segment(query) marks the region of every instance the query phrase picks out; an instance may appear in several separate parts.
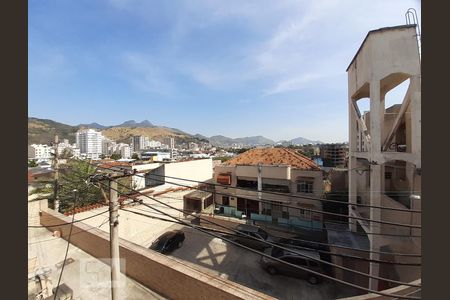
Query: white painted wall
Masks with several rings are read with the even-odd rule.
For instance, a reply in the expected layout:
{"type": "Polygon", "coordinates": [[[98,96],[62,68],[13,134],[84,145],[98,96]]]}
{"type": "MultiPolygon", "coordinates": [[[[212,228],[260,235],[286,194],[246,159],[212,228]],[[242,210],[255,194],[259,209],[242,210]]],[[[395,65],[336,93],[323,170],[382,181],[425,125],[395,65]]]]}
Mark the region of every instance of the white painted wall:
{"type": "MultiPolygon", "coordinates": [[[[183,162],[169,163],[165,164],[165,175],[168,176],[176,177],[198,181],[205,181],[209,180],[213,178],[213,166],[212,159],[211,158],[207,159],[203,159],[183,162]]],[[[193,186],[197,185],[197,183],[174,179],[170,178],[166,178],[166,181],[177,183],[184,185],[193,186]]],[[[167,186],[177,186],[173,184],[166,183],[167,186]]]]}

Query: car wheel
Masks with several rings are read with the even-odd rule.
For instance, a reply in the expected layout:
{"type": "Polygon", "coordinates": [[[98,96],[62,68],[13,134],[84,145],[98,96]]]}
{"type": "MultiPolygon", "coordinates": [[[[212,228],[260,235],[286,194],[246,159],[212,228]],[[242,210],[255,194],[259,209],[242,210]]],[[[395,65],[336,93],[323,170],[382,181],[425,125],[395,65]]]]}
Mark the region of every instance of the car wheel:
{"type": "Polygon", "coordinates": [[[183,244],[183,241],[179,241],[177,245],[177,248],[181,248],[183,244]]]}
{"type": "Polygon", "coordinates": [[[314,285],[319,283],[319,279],[315,276],[314,275],[310,275],[307,279],[307,280],[309,283],[314,285]]]}
{"type": "Polygon", "coordinates": [[[278,272],[276,268],[272,267],[268,267],[267,269],[268,273],[272,275],[276,275],[278,272]]]}

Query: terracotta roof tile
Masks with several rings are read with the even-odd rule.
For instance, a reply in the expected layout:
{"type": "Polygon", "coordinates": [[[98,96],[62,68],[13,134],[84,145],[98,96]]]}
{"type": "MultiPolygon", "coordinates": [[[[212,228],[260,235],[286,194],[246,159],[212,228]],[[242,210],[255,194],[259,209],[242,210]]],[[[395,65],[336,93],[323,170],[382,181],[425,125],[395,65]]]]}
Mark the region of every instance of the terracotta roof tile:
{"type": "Polygon", "coordinates": [[[289,165],[294,168],[305,170],[320,170],[319,166],[313,161],[306,156],[299,153],[294,150],[286,148],[256,148],[247,151],[226,162],[225,165],[256,165],[260,163],[264,165],[289,165]]]}

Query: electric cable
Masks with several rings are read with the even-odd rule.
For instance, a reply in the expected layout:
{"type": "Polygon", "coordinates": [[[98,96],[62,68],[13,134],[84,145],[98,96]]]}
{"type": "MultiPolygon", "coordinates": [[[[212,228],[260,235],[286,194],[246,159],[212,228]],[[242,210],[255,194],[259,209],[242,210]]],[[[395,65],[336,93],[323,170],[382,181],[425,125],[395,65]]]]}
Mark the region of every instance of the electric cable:
{"type": "MultiPolygon", "coordinates": [[[[341,202],[341,201],[310,196],[305,195],[305,196],[287,194],[269,191],[264,191],[264,190],[260,192],[272,195],[284,196],[284,197],[288,196],[294,198],[306,199],[325,202],[341,204],[347,205],[351,205],[364,207],[382,209],[386,210],[401,211],[419,213],[421,213],[421,210],[412,210],[399,208],[380,206],[376,206],[367,204],[357,203],[348,203],[346,204],[341,202]]],[[[165,175],[154,174],[150,174],[147,176],[153,176],[169,178],[173,179],[197,183],[208,185],[216,187],[216,186],[224,188],[236,189],[254,192],[256,191],[253,189],[242,187],[233,187],[217,183],[205,182],[183,178],[165,175]]],[[[138,177],[146,178],[145,176],[134,174],[138,177]]],[[[109,169],[101,167],[99,168],[105,169],[109,169]]],[[[124,170],[120,167],[115,167],[118,168],[124,170]]]]}
{"type": "MultiPolygon", "coordinates": [[[[326,254],[332,256],[336,256],[349,258],[372,262],[383,264],[397,265],[408,266],[416,267],[421,266],[421,263],[405,263],[388,261],[373,259],[366,258],[352,255],[335,253],[329,251],[301,246],[294,245],[282,243],[277,242],[276,244],[278,244],[289,247],[302,250],[307,250],[311,251],[312,249],[320,253],[326,254]]],[[[160,217],[152,216],[142,213],[135,211],[129,209],[121,208],[121,210],[146,217],[174,223],[183,224],[177,221],[168,220],[160,217]]],[[[206,227],[196,226],[205,230],[211,230],[223,234],[230,235],[230,233],[213,229],[206,227]]],[[[233,234],[233,236],[237,237],[241,235],[233,234]]],[[[271,235],[275,238],[279,238],[281,237],[271,235]]],[[[148,211],[141,210],[148,213],[151,213],[148,211]]],[[[133,208],[136,209],[138,208],[133,208]]]]}
{"type": "MultiPolygon", "coordinates": [[[[184,225],[209,235],[223,240],[252,252],[259,254],[268,258],[290,266],[313,274],[346,285],[368,292],[378,294],[383,296],[394,297],[405,299],[421,299],[416,297],[409,297],[401,295],[390,294],[362,287],[358,285],[347,282],[333,277],[301,266],[290,263],[267,254],[262,252],[240,244],[236,242],[196,227],[173,216],[149,205],[146,206],[175,220],[180,222],[184,225]]],[[[287,249],[287,251],[301,255],[310,259],[318,260],[303,254],[287,249]]],[[[408,283],[407,284],[399,282],[399,284],[415,287],[421,287],[421,286],[408,283]]],[[[377,278],[380,280],[387,281],[391,281],[383,278],[377,278]]],[[[283,249],[284,248],[277,245],[273,245],[276,247],[283,249]]],[[[358,271],[348,269],[354,272],[358,271]]],[[[137,201],[130,197],[129,197],[132,200],[137,201]]],[[[214,225],[220,226],[220,224],[216,224],[214,225]]],[[[364,273],[362,274],[369,275],[364,273]]]]}
{"type": "MultiPolygon", "coordinates": [[[[333,266],[340,269],[371,278],[388,282],[390,282],[401,285],[406,285],[416,287],[420,287],[420,286],[402,282],[381,277],[377,276],[373,276],[365,273],[331,263],[312,257],[303,254],[270,242],[261,240],[252,236],[248,235],[248,237],[254,240],[260,241],[268,245],[277,247],[282,249],[316,261],[333,266]]],[[[137,192],[130,188],[116,181],[115,182],[119,185],[124,187],[150,199],[165,205],[170,208],[178,211],[183,212],[183,211],[179,209],[167,204],[147,195],[137,192]]],[[[205,221],[209,223],[235,232],[238,234],[242,235],[242,233],[238,231],[222,225],[203,218],[197,216],[198,219],[205,221]]],[[[145,206],[150,208],[154,208],[147,204],[142,202],[141,204],[145,206]]],[[[135,201],[140,202],[128,196],[125,196],[135,201]]]]}
{"type": "MultiPolygon", "coordinates": [[[[71,238],[74,221],[75,216],[75,212],[72,217],[72,221],[70,224],[70,229],[69,234],[67,240],[67,245],[65,255],[63,262],[61,271],[59,277],[58,281],[54,295],[54,300],[56,300],[56,296],[57,297],[61,279],[63,274],[66,263],[68,252],[70,244],[70,240],[71,238]]],[[[74,209],[78,198],[78,193],[75,192],[77,196],[75,197],[74,202],[74,209]]]]}

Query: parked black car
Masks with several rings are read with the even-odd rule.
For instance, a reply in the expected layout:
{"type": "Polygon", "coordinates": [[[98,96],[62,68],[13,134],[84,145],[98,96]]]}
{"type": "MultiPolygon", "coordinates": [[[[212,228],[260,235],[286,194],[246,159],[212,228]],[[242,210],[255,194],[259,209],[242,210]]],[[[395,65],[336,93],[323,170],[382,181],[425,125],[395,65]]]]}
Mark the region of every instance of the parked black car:
{"type": "Polygon", "coordinates": [[[185,239],[185,236],[183,231],[179,230],[172,230],[174,231],[170,231],[166,232],[157,238],[152,244],[149,248],[150,249],[154,250],[163,254],[169,253],[176,249],[181,247],[182,246],[185,239]]]}
{"type": "Polygon", "coordinates": [[[269,274],[274,275],[278,274],[305,279],[312,284],[317,284],[322,281],[322,277],[307,271],[309,269],[323,274],[324,272],[322,264],[316,260],[321,258],[320,257],[318,252],[313,250],[309,251],[295,249],[291,249],[304,255],[296,254],[277,247],[273,247],[265,250],[265,253],[286,262],[305,268],[307,270],[303,270],[269,258],[262,255],[260,262],[262,266],[269,274]],[[307,257],[315,258],[311,259],[307,257]]]}

